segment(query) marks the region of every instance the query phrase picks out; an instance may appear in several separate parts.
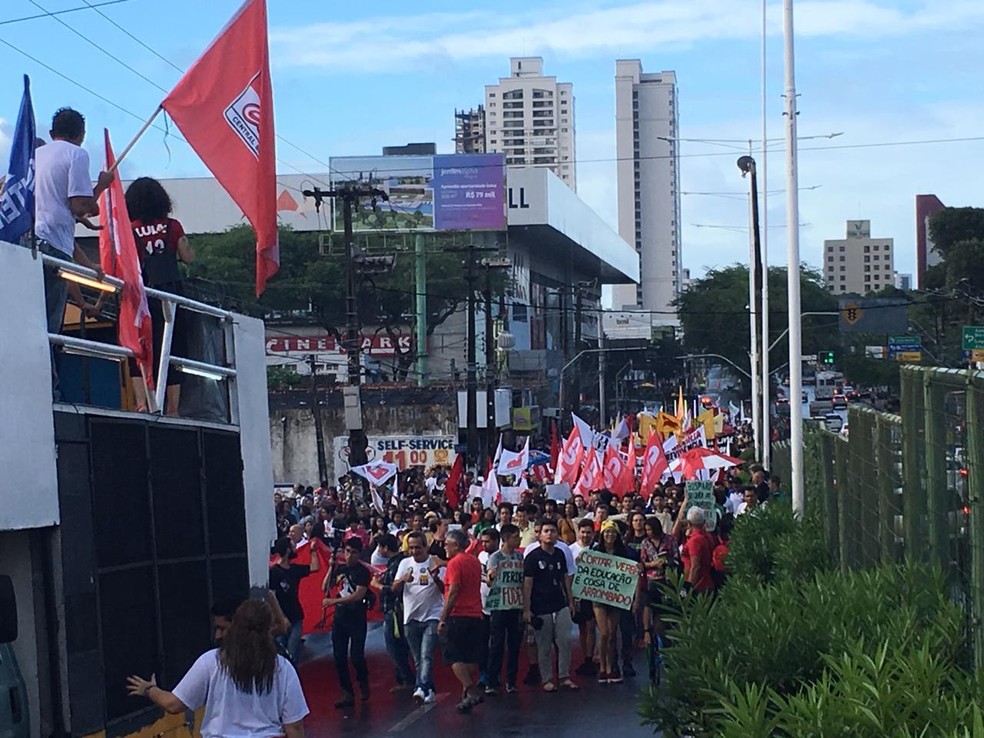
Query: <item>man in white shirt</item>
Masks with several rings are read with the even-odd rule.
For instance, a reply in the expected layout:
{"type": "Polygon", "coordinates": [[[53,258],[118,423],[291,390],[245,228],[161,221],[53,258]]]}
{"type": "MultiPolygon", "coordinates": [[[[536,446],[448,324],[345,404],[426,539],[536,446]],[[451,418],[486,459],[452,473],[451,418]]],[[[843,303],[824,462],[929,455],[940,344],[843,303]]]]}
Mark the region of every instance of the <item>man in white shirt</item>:
{"type": "Polygon", "coordinates": [[[433,663],[433,653],[438,641],[438,622],[444,606],[443,589],[438,576],[440,570],[433,565],[424,534],[420,531],[412,531],[405,536],[410,556],[401,561],[392,586],[393,592],[403,595],[405,632],[416,669],[416,682],[413,697],[415,701],[430,704],[436,702],[436,693],[432,675],[433,663]]]}
{"type": "MultiPolygon", "coordinates": [[[[88,153],[80,147],[85,137],[85,120],[81,114],[70,108],[61,108],[54,114],[50,131],[51,143],[38,148],[35,154],[35,233],[39,241],[38,248],[44,254],[65,260],[73,260],[84,266],[95,270],[101,279],[102,272],[98,264],[92,263],[75,243],[74,235],[76,220],[100,214],[97,199],[113,180],[113,173],[101,172],[94,190],[91,184],[88,153]]],[[[58,276],[57,269],[45,268],[44,275],[48,333],[61,333],[70,283],[58,276]]],[[[81,294],[75,286],[73,298],[81,302],[81,294]]],[[[53,365],[53,385],[57,393],[57,377],[53,365]]]]}

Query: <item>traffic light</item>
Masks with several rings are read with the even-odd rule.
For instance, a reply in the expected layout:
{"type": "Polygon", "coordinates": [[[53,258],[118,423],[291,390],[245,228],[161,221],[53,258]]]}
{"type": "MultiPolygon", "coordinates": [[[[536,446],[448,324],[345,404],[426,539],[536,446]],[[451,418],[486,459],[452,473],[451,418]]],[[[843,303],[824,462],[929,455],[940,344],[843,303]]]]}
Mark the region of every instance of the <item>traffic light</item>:
{"type": "Polygon", "coordinates": [[[835,355],[833,351],[822,351],[818,353],[819,363],[826,365],[833,365],[835,362],[835,355]]]}

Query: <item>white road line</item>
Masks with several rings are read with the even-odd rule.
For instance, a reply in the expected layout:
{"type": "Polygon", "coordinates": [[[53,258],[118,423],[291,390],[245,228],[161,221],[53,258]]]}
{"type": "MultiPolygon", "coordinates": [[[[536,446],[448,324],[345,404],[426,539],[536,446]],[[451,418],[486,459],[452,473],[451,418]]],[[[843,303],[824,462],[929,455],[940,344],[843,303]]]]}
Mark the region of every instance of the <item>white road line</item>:
{"type": "Polygon", "coordinates": [[[405,718],[393,726],[388,732],[391,733],[397,733],[404,730],[436,707],[439,702],[450,695],[450,693],[440,693],[436,695],[436,700],[434,703],[422,705],[413,711],[405,718]]]}

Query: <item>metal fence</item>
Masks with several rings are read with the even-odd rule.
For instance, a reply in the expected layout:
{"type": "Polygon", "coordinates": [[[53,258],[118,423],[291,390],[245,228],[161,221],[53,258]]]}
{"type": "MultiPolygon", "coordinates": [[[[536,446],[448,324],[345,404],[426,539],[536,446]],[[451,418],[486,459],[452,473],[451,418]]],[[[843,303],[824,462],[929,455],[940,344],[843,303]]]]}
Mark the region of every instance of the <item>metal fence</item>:
{"type": "MultiPolygon", "coordinates": [[[[967,634],[977,667],[984,666],[984,497],[984,372],[905,366],[901,368],[901,407],[899,416],[856,406],[849,407],[847,437],[818,430],[805,435],[804,472],[807,511],[823,525],[829,548],[843,571],[905,560],[933,563],[946,571],[951,597],[966,608],[967,634]]],[[[789,479],[790,463],[788,441],[773,446],[772,467],[784,481],[789,479]]]]}

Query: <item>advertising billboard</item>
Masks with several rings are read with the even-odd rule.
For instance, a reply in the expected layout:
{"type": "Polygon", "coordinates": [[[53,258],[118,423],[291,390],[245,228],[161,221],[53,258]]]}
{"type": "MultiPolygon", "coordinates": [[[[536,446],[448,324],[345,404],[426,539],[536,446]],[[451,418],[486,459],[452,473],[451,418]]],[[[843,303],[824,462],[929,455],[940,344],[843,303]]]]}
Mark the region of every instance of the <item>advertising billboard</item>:
{"type": "MultiPolygon", "coordinates": [[[[334,157],[330,159],[332,188],[355,182],[386,192],[389,200],[364,198],[353,216],[354,231],[498,231],[506,229],[505,185],[505,160],[503,154],[451,154],[428,156],[403,155],[358,157],[334,157]]],[[[333,207],[332,229],[339,231],[343,229],[341,205],[336,202],[333,207]]]]}

